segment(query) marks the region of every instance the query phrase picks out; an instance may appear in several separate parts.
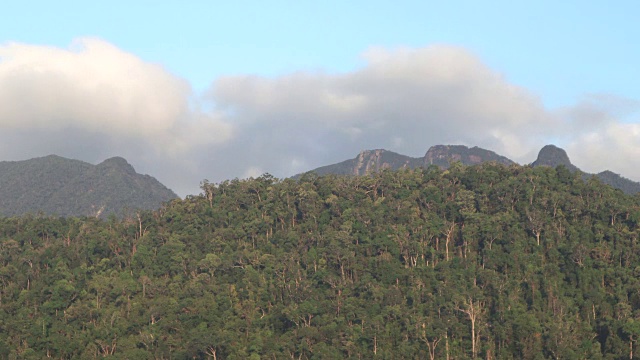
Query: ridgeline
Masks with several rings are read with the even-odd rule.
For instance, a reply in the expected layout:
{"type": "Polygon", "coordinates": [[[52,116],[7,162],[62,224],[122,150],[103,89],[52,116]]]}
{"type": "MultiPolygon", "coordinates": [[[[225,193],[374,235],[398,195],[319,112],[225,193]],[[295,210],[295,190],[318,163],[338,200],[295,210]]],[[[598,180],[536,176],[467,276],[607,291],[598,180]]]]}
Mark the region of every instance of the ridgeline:
{"type": "Polygon", "coordinates": [[[39,214],[61,216],[92,216],[106,218],[110,215],[123,216],[128,212],[134,212],[141,209],[146,210],[159,208],[163,202],[176,198],[177,195],[151,176],[138,174],[126,160],[120,157],[113,157],[97,165],[93,165],[82,161],[69,159],[54,155],[21,161],[0,161],[0,216],[17,216],[27,214],[39,214]]]}
{"type": "MultiPolygon", "coordinates": [[[[367,175],[383,170],[391,170],[425,168],[434,165],[446,170],[451,164],[458,162],[464,165],[476,165],[487,162],[491,162],[506,165],[515,165],[513,161],[492,151],[476,147],[469,148],[462,145],[437,145],[430,148],[422,158],[413,158],[383,149],[369,150],[362,151],[356,158],[325,166],[308,171],[320,175],[367,175]]],[[[530,165],[534,167],[545,166],[556,167],[562,165],[572,172],[582,171],[571,163],[566,151],[553,145],[546,145],[540,151],[536,160],[530,165]]],[[[583,173],[586,178],[594,176],[604,183],[608,184],[628,194],[635,194],[640,192],[640,183],[633,181],[613,172],[606,170],[596,174],[583,173]]],[[[298,179],[302,174],[293,177],[298,179]]]]}

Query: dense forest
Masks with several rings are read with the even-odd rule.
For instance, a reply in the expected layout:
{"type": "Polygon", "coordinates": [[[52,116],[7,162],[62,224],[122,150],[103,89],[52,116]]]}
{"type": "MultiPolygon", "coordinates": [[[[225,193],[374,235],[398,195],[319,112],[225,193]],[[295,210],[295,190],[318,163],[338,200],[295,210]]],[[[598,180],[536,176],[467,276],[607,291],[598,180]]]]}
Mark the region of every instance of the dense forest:
{"type": "Polygon", "coordinates": [[[445,171],[435,168],[380,172],[370,176],[352,177],[306,175],[297,180],[277,180],[267,174],[256,179],[227,181],[217,184],[203,182],[201,195],[171,201],[156,211],[143,211],[124,219],[67,218],[28,216],[0,219],[0,359],[80,358],[157,359],[453,359],[474,358],[497,359],[629,359],[640,353],[637,342],[640,337],[640,199],[563,168],[507,166],[487,163],[468,167],[455,164],[445,171]]]}

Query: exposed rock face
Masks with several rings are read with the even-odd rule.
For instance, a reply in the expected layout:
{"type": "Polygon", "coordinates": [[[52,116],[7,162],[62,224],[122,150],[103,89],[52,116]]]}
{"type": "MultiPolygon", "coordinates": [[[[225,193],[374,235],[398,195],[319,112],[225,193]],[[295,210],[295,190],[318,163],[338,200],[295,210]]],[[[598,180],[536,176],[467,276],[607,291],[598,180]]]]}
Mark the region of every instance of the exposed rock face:
{"type": "MultiPolygon", "coordinates": [[[[374,172],[382,168],[386,165],[381,161],[382,154],[385,150],[365,150],[360,153],[357,158],[356,164],[354,168],[354,175],[359,175],[362,173],[367,173],[374,172]]],[[[387,167],[390,166],[386,163],[387,167]]]]}
{"type": "Polygon", "coordinates": [[[353,169],[353,175],[363,175],[373,173],[385,169],[397,169],[409,167],[412,167],[414,159],[388,151],[380,149],[374,150],[366,150],[361,152],[356,159],[356,163],[353,169]]]}
{"type": "Polygon", "coordinates": [[[451,163],[458,161],[465,165],[472,165],[479,164],[483,162],[494,161],[506,165],[514,164],[514,162],[489,150],[483,149],[476,147],[470,148],[460,145],[438,145],[430,148],[423,158],[414,158],[381,149],[362,151],[356,158],[335,164],[321,167],[311,171],[319,175],[331,174],[342,175],[365,175],[385,169],[397,170],[404,168],[413,168],[422,167],[426,168],[433,164],[444,169],[449,167],[451,163]]]}
{"type": "Polygon", "coordinates": [[[347,160],[339,163],[318,168],[311,171],[319,175],[333,174],[340,175],[364,175],[379,171],[383,169],[398,169],[406,167],[413,168],[420,162],[413,158],[382,149],[366,150],[361,152],[353,159],[347,160]]]}
{"type": "Polygon", "coordinates": [[[507,158],[499,155],[492,151],[476,147],[469,148],[461,145],[437,145],[430,148],[424,156],[422,166],[426,168],[430,165],[436,165],[442,168],[448,168],[452,162],[460,162],[465,165],[474,165],[492,161],[506,165],[514,164],[514,162],[507,158]]]}

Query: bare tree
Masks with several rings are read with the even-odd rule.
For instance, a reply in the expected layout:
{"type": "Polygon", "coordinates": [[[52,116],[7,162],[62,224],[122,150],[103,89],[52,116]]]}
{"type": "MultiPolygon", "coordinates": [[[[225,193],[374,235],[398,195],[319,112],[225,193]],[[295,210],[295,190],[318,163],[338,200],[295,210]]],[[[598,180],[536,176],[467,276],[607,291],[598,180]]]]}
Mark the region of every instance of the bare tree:
{"type": "Polygon", "coordinates": [[[462,307],[458,307],[457,310],[467,315],[471,323],[472,352],[474,360],[477,356],[477,348],[478,350],[480,336],[478,331],[476,331],[476,326],[479,319],[485,311],[485,301],[476,300],[474,301],[470,296],[463,301],[462,307]]]}

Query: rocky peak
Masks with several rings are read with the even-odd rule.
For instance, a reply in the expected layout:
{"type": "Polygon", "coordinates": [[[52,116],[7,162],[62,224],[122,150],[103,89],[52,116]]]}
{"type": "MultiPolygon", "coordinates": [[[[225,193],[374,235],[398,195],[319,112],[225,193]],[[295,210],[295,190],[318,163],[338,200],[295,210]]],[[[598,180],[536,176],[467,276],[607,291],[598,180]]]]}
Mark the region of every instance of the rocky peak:
{"type": "Polygon", "coordinates": [[[556,167],[560,165],[563,165],[572,172],[578,170],[571,162],[565,150],[562,149],[554,145],[545,145],[540,151],[538,155],[537,160],[532,163],[532,166],[545,166],[556,167]]]}
{"type": "Polygon", "coordinates": [[[398,169],[408,167],[415,167],[413,158],[382,149],[377,149],[373,150],[369,150],[361,151],[359,155],[354,159],[354,163],[350,174],[355,175],[363,175],[373,173],[385,169],[398,169]]]}
{"type": "Polygon", "coordinates": [[[475,165],[485,162],[494,161],[506,165],[514,164],[513,162],[507,158],[488,150],[476,147],[469,148],[463,145],[436,145],[438,146],[433,146],[428,150],[423,159],[423,165],[425,168],[431,165],[436,165],[442,168],[448,168],[451,163],[458,161],[465,165],[475,165]]]}
{"type": "Polygon", "coordinates": [[[379,168],[384,150],[380,149],[374,150],[367,150],[361,151],[356,159],[356,163],[353,170],[353,175],[357,175],[366,174],[374,172],[379,168]]]}
{"type": "Polygon", "coordinates": [[[105,169],[117,169],[122,171],[128,174],[136,174],[135,170],[132,165],[129,164],[125,158],[119,157],[113,157],[108,159],[107,159],[98,165],[96,165],[100,168],[105,169]]]}
{"type": "MultiPolygon", "coordinates": [[[[511,160],[492,151],[476,147],[469,147],[462,145],[437,145],[429,148],[424,157],[414,158],[389,151],[381,149],[361,151],[356,157],[339,163],[325,166],[312,170],[319,175],[333,174],[340,175],[364,175],[385,169],[396,170],[406,168],[427,168],[433,164],[445,170],[452,163],[458,161],[464,165],[475,165],[487,162],[491,162],[508,166],[516,164],[511,160]]],[[[546,166],[555,167],[563,165],[572,172],[580,171],[571,162],[565,150],[553,145],[547,145],[540,150],[537,160],[530,165],[535,166],[546,166]]],[[[598,174],[584,174],[583,178],[590,176],[596,176],[603,182],[630,194],[640,193],[640,183],[632,181],[610,171],[605,171],[598,174]]]]}
{"type": "Polygon", "coordinates": [[[462,159],[461,155],[459,150],[469,150],[464,146],[438,145],[429,148],[427,152],[424,157],[424,163],[427,168],[430,165],[435,165],[443,167],[448,167],[451,161],[461,161],[462,159]]]}

